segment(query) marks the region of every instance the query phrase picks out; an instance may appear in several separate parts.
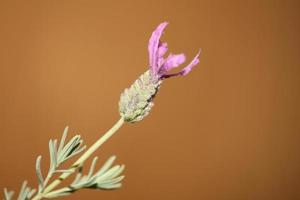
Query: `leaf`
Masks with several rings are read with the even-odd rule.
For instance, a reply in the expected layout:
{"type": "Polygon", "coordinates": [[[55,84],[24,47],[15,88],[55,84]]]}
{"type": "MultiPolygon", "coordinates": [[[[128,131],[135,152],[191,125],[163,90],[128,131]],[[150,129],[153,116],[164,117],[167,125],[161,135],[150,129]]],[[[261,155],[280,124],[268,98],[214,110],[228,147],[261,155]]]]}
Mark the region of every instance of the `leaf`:
{"type": "Polygon", "coordinates": [[[122,185],[121,183],[115,183],[117,184],[113,184],[101,185],[101,187],[99,188],[108,190],[120,188],[122,185]]]}
{"type": "Polygon", "coordinates": [[[57,156],[58,164],[61,164],[72,157],[82,152],[86,147],[86,146],[81,147],[81,145],[83,142],[81,139],[80,135],[76,135],[63,147],[61,147],[61,149],[58,155],[57,156]]]}
{"type": "Polygon", "coordinates": [[[82,146],[84,147],[79,148],[83,142],[84,141],[80,140],[80,144],[79,142],[70,152],[72,152],[67,156],[65,160],[69,159],[77,155],[86,149],[86,146],[82,146]]]}
{"type": "Polygon", "coordinates": [[[63,154],[62,154],[64,158],[67,158],[72,152],[73,150],[74,152],[74,147],[78,146],[80,139],[80,135],[77,135],[73,137],[65,146],[62,151],[63,154]]]}
{"type": "Polygon", "coordinates": [[[35,194],[36,190],[35,189],[31,189],[31,190],[27,195],[28,200],[29,199],[35,194]]]}
{"type": "Polygon", "coordinates": [[[112,184],[110,185],[115,184],[121,181],[126,177],[124,176],[119,176],[119,177],[111,179],[104,181],[103,181],[98,185],[105,185],[112,184]]]}
{"type": "Polygon", "coordinates": [[[25,200],[26,198],[26,196],[28,193],[29,192],[27,186],[26,188],[27,184],[27,181],[24,181],[21,187],[18,198],[16,199],[19,200],[25,200]]]}
{"type": "Polygon", "coordinates": [[[57,165],[57,152],[56,150],[57,140],[50,140],[49,142],[49,146],[50,162],[50,170],[54,171],[56,169],[57,165]]]}
{"type": "Polygon", "coordinates": [[[37,158],[36,163],[36,173],[38,178],[39,188],[39,193],[44,187],[44,181],[41,170],[41,161],[42,157],[40,154],[37,158]]]}
{"type": "Polygon", "coordinates": [[[107,182],[106,181],[111,179],[117,176],[123,169],[121,166],[117,165],[108,170],[104,173],[97,177],[96,181],[98,184],[103,182],[107,182]]]}
{"type": "Polygon", "coordinates": [[[11,200],[13,196],[14,192],[15,191],[8,191],[7,188],[4,188],[4,196],[5,200],[11,200]]]}
{"type": "Polygon", "coordinates": [[[57,153],[59,155],[61,152],[64,146],[64,143],[67,136],[69,127],[67,125],[65,128],[61,139],[60,142],[57,153]]]}
{"type": "Polygon", "coordinates": [[[90,169],[88,175],[89,178],[93,176],[92,175],[94,171],[96,163],[98,159],[98,157],[94,157],[94,158],[90,167],[90,169]]]}
{"type": "Polygon", "coordinates": [[[112,165],[116,158],[116,156],[111,156],[105,163],[102,167],[96,174],[96,176],[99,176],[107,171],[111,166],[112,165]]]}

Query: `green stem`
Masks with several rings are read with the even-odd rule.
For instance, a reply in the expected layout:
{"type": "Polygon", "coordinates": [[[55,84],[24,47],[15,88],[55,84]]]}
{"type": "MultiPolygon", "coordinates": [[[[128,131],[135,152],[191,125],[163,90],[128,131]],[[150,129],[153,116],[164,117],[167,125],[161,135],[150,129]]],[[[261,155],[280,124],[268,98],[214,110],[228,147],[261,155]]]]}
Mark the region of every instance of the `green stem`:
{"type": "MultiPolygon", "coordinates": [[[[100,138],[86,151],[84,153],[81,157],[80,156],[76,162],[75,161],[71,168],[75,171],[78,167],[83,165],[83,164],[97,149],[115,133],[124,123],[124,119],[122,118],[120,118],[118,122],[100,138]]],[[[68,172],[64,172],[66,173],[63,173],[55,180],[44,189],[43,193],[40,193],[35,196],[32,200],[39,200],[43,198],[43,195],[48,193],[54,189],[56,187],[64,180],[70,175],[73,173],[68,172]]]]}

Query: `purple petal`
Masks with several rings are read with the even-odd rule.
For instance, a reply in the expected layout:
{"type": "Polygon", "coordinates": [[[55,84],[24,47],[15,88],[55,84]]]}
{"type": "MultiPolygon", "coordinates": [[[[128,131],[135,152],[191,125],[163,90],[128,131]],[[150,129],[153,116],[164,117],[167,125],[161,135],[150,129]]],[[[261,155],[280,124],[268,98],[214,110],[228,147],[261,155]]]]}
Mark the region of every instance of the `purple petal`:
{"type": "Polygon", "coordinates": [[[163,55],[167,52],[168,48],[166,41],[165,43],[160,43],[158,49],[158,56],[159,58],[165,56],[163,55]]]}
{"type": "Polygon", "coordinates": [[[164,22],[160,24],[152,34],[149,40],[148,48],[149,54],[149,62],[151,71],[155,74],[157,73],[158,63],[158,49],[160,38],[162,34],[168,23],[166,22],[164,22]]]}
{"type": "Polygon", "coordinates": [[[189,65],[184,68],[180,73],[182,73],[180,74],[184,76],[186,75],[191,71],[193,67],[197,65],[200,61],[199,59],[200,51],[198,53],[194,58],[189,65]]]}
{"type": "Polygon", "coordinates": [[[161,73],[167,72],[168,71],[179,66],[180,65],[185,62],[185,56],[184,54],[180,54],[174,55],[170,54],[163,64],[160,70],[158,71],[161,73]]]}
{"type": "Polygon", "coordinates": [[[161,77],[162,79],[167,78],[169,78],[175,76],[184,76],[188,74],[192,69],[192,68],[198,64],[200,60],[199,59],[199,58],[201,51],[200,49],[198,53],[190,63],[189,65],[188,65],[183,69],[179,72],[178,73],[170,74],[165,74],[161,77]]]}

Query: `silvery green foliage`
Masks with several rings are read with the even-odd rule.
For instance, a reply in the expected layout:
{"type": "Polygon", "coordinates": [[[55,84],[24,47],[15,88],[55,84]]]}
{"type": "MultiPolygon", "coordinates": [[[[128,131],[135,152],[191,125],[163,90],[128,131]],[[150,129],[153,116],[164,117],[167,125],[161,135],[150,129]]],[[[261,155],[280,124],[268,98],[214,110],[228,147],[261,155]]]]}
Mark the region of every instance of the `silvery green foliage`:
{"type": "Polygon", "coordinates": [[[66,196],[80,189],[86,188],[95,189],[100,189],[104,190],[111,189],[116,189],[121,187],[122,186],[121,181],[124,177],[124,175],[119,176],[123,172],[124,168],[124,165],[116,165],[112,167],[113,163],[116,158],[115,156],[111,156],[105,163],[96,173],[94,173],[95,169],[95,166],[98,158],[96,156],[93,160],[88,173],[87,175],[82,175],[82,168],[80,168],[76,176],[74,181],[67,187],[53,191],[45,195],[45,198],[54,198],[64,196],[66,196]]]}
{"type": "Polygon", "coordinates": [[[53,175],[55,173],[59,173],[68,172],[72,174],[73,170],[63,169],[58,169],[60,165],[69,159],[82,152],[86,147],[87,146],[82,146],[83,141],[79,135],[74,136],[70,141],[65,144],[65,142],[67,135],[68,131],[68,127],[66,127],[63,134],[58,147],[57,146],[57,140],[54,140],[50,139],[49,143],[50,165],[48,172],[48,173],[45,179],[43,177],[41,169],[41,156],[38,156],[37,160],[36,161],[36,173],[38,178],[39,186],[38,192],[41,193],[45,188],[49,180],[53,175]]]}
{"type": "MultiPolygon", "coordinates": [[[[25,200],[29,199],[34,195],[36,191],[35,189],[31,189],[31,188],[27,186],[27,181],[24,181],[21,187],[19,194],[17,198],[17,200],[25,200]]],[[[14,191],[8,191],[5,187],[4,192],[4,200],[11,200],[13,199],[14,191]]]]}
{"type": "Polygon", "coordinates": [[[125,121],[130,122],[136,122],[141,120],[150,113],[149,112],[154,105],[152,101],[153,98],[157,92],[162,81],[158,79],[158,77],[153,76],[151,72],[148,70],[137,79],[130,87],[125,89],[125,90],[121,95],[119,103],[119,110],[121,117],[123,117],[125,121]]]}
{"type": "MultiPolygon", "coordinates": [[[[66,141],[68,131],[68,127],[66,127],[63,134],[58,146],[57,145],[57,140],[50,140],[49,144],[50,164],[47,176],[45,177],[43,176],[41,168],[41,162],[42,156],[38,156],[36,162],[36,172],[38,180],[38,193],[36,194],[41,194],[45,198],[54,198],[68,195],[80,189],[86,188],[95,189],[115,189],[121,187],[120,181],[125,177],[120,175],[124,169],[124,165],[116,165],[112,167],[112,165],[116,157],[114,156],[110,157],[100,169],[95,174],[94,172],[95,166],[98,158],[96,156],[93,160],[89,170],[88,174],[84,176],[82,174],[82,165],[77,172],[76,177],[72,184],[67,187],[63,188],[44,194],[43,192],[46,188],[47,184],[54,174],[58,173],[72,173],[76,172],[76,171],[73,165],[68,169],[59,169],[60,165],[71,158],[72,158],[85,150],[86,146],[82,146],[83,142],[79,134],[75,136],[67,142],[66,141]]],[[[36,190],[31,188],[27,187],[27,181],[24,181],[18,196],[17,200],[29,200],[36,192],[36,190]]],[[[4,192],[4,200],[12,200],[13,198],[14,191],[8,191],[5,187],[4,192]]]]}

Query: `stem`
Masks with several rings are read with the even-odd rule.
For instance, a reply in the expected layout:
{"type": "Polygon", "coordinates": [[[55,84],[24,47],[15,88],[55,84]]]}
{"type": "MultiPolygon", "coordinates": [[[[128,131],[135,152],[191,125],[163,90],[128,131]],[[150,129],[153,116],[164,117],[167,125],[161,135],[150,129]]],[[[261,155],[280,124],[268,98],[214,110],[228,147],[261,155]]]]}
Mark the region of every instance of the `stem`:
{"type": "MultiPolygon", "coordinates": [[[[95,151],[106,141],[124,124],[124,119],[122,118],[120,118],[118,122],[109,130],[101,137],[86,151],[84,153],[81,157],[79,157],[77,161],[75,161],[71,168],[71,169],[75,171],[76,169],[77,168],[83,164],[95,151]]],[[[43,198],[43,195],[48,193],[54,189],[56,187],[72,173],[68,172],[64,172],[66,173],[63,173],[55,180],[48,186],[47,186],[43,192],[36,195],[32,200],[39,200],[43,198]]]]}

